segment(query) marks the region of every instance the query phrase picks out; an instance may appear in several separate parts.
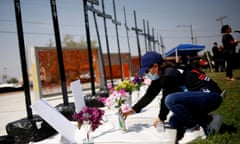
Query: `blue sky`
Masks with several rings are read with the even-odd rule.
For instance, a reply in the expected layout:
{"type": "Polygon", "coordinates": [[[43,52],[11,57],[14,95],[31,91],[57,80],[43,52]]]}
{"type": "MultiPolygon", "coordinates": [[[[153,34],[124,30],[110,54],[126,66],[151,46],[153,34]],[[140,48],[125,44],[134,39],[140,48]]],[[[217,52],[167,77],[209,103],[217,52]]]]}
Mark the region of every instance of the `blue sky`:
{"type": "MultiPolygon", "coordinates": [[[[155,34],[161,35],[167,51],[175,47],[181,43],[191,43],[191,38],[190,27],[181,27],[177,28],[177,25],[192,25],[194,40],[197,44],[205,45],[207,49],[211,49],[213,41],[215,41],[221,44],[220,22],[215,20],[222,16],[227,16],[227,18],[223,19],[223,23],[231,25],[233,30],[240,30],[240,12],[239,8],[240,4],[240,0],[115,0],[118,20],[123,24],[118,27],[120,43],[120,48],[122,52],[128,52],[126,33],[124,23],[123,7],[125,6],[127,15],[128,26],[130,27],[134,26],[134,20],[133,11],[136,11],[138,27],[143,29],[143,19],[149,22],[150,29],[154,28],[155,34]]],[[[50,6],[49,0],[21,0],[21,5],[23,25],[26,54],[29,68],[31,63],[29,54],[32,47],[37,46],[46,46],[51,41],[55,40],[54,36],[50,6]]],[[[13,0],[0,0],[0,42],[2,51],[0,54],[0,83],[2,80],[2,75],[7,71],[8,78],[15,77],[19,78],[22,74],[21,71],[18,41],[16,30],[15,16],[13,0]]],[[[82,0],[57,0],[57,8],[60,27],[61,38],[68,34],[74,35],[74,41],[86,40],[83,12],[82,0]]],[[[109,19],[107,22],[110,51],[117,53],[117,43],[115,26],[109,19]]],[[[102,43],[103,51],[106,52],[106,46],[103,19],[98,17],[97,19],[102,43]]],[[[132,55],[137,55],[137,47],[135,32],[131,31],[129,32],[131,51],[132,55]]],[[[92,13],[89,12],[90,28],[92,40],[97,40],[95,27],[93,21],[92,13]]],[[[105,12],[113,16],[113,7],[112,0],[105,0],[105,12]]],[[[140,36],[140,43],[142,54],[145,53],[144,37],[140,36]]],[[[233,33],[234,39],[240,39],[240,33],[233,33]]],[[[96,7],[97,9],[102,10],[101,5],[96,7]]]]}

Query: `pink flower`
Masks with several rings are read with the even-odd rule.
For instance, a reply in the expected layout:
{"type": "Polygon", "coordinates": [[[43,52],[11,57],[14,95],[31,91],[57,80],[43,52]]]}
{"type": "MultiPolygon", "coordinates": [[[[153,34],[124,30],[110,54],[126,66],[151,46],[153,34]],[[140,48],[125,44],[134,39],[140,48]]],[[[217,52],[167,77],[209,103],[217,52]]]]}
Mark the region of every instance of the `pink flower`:
{"type": "Polygon", "coordinates": [[[110,95],[110,97],[112,97],[114,99],[119,97],[119,93],[117,91],[113,91],[110,95]]]}
{"type": "Polygon", "coordinates": [[[105,100],[99,99],[99,101],[103,102],[106,107],[111,108],[109,107],[113,106],[117,108],[120,108],[123,103],[127,102],[127,101],[130,96],[130,95],[134,88],[134,83],[129,80],[125,80],[116,86],[115,87],[111,85],[108,85],[109,93],[109,97],[106,99],[105,100]]]}
{"type": "Polygon", "coordinates": [[[143,83],[149,86],[151,83],[152,82],[151,79],[149,79],[146,75],[144,78],[144,82],[143,83]]]}
{"type": "Polygon", "coordinates": [[[108,85],[109,92],[112,93],[114,90],[114,86],[112,85],[108,85]]]}
{"type": "Polygon", "coordinates": [[[123,89],[121,89],[117,92],[120,93],[122,95],[126,93],[127,92],[123,89]]]}
{"type": "Polygon", "coordinates": [[[118,92],[121,98],[122,97],[129,97],[130,96],[129,92],[125,91],[124,89],[120,89],[118,92]]]}
{"type": "Polygon", "coordinates": [[[108,107],[109,109],[114,103],[114,99],[110,96],[106,99],[105,100],[104,105],[108,107]]]}
{"type": "Polygon", "coordinates": [[[105,103],[105,102],[107,98],[103,97],[99,96],[101,97],[98,97],[98,101],[104,103],[105,103]]]}
{"type": "Polygon", "coordinates": [[[131,107],[129,104],[122,104],[120,108],[121,108],[122,113],[125,113],[129,111],[131,107]]]}

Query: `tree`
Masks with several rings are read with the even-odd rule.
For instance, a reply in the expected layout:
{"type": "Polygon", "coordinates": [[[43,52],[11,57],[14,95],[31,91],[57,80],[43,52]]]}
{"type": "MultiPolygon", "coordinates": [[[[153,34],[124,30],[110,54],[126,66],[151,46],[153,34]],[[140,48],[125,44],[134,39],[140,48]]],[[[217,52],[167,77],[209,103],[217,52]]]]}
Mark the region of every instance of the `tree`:
{"type": "Polygon", "coordinates": [[[18,83],[18,80],[16,78],[12,78],[8,80],[7,83],[18,83]]]}
{"type": "Polygon", "coordinates": [[[66,46],[70,47],[74,47],[80,45],[78,43],[73,40],[74,39],[73,35],[66,35],[63,40],[63,43],[62,41],[64,48],[66,46]]]}
{"type": "MultiPolygon", "coordinates": [[[[62,42],[63,47],[76,47],[80,48],[85,49],[87,48],[87,44],[85,40],[83,39],[82,39],[78,42],[74,41],[74,36],[69,34],[68,34],[66,35],[65,35],[62,41],[62,42]]],[[[91,46],[92,48],[96,48],[97,46],[97,42],[98,41],[95,40],[91,41],[91,46]]],[[[52,47],[53,45],[53,41],[52,43],[51,39],[49,44],[47,44],[47,46],[52,47]]]]}

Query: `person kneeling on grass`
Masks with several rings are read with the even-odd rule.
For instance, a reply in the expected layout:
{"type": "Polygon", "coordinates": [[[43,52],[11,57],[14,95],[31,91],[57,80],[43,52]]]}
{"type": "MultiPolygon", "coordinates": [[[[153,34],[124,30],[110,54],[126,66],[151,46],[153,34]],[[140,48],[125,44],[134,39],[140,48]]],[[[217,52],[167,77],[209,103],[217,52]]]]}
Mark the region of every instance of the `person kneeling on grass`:
{"type": "Polygon", "coordinates": [[[158,94],[162,90],[163,95],[161,99],[161,104],[159,114],[153,125],[156,127],[159,122],[164,123],[170,110],[174,113],[170,118],[169,123],[170,127],[177,130],[177,136],[176,141],[182,139],[186,130],[195,130],[200,128],[200,125],[204,130],[205,134],[208,135],[218,132],[222,123],[222,119],[221,115],[209,115],[209,113],[217,109],[221,105],[222,101],[221,95],[222,91],[216,83],[201,71],[190,66],[178,67],[173,64],[163,60],[162,56],[158,53],[154,52],[148,52],[142,57],[141,66],[139,73],[141,75],[145,75],[152,80],[151,84],[150,84],[143,97],[128,111],[122,114],[125,119],[131,114],[140,112],[142,108],[148,105],[158,94]]]}

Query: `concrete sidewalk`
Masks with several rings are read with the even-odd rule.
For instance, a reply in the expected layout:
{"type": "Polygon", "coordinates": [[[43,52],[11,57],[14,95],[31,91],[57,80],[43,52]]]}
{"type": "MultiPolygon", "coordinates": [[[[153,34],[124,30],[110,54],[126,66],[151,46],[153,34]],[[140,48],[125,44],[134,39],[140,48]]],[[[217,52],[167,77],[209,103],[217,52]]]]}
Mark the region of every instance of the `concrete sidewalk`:
{"type": "MultiPolygon", "coordinates": [[[[1,93],[0,96],[0,107],[1,105],[0,114],[0,136],[7,135],[6,130],[6,125],[11,122],[22,119],[27,117],[27,114],[25,100],[25,96],[24,91],[18,91],[20,92],[1,93]]],[[[62,96],[56,96],[52,97],[44,98],[45,99],[54,107],[59,104],[63,104],[63,100],[62,96]]],[[[33,104],[36,100],[37,99],[33,96],[33,92],[31,90],[31,100],[33,104]]],[[[69,94],[69,102],[73,102],[73,98],[71,94],[69,94]]],[[[34,115],[34,112],[33,113],[34,115]]]]}

